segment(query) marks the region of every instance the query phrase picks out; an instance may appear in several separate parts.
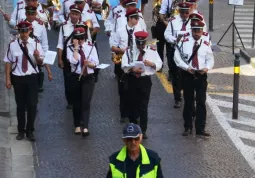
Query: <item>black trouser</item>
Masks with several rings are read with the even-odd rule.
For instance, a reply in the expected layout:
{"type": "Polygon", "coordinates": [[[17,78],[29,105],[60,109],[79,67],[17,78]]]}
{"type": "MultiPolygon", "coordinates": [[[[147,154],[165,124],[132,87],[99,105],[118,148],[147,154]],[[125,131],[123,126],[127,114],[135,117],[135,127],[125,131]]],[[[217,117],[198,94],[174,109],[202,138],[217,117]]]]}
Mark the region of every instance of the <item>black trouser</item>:
{"type": "Polygon", "coordinates": [[[169,70],[169,75],[173,76],[172,77],[172,83],[174,98],[177,101],[181,101],[181,95],[182,85],[181,70],[176,64],[174,60],[174,56],[175,50],[170,44],[167,47],[167,59],[169,70]]]}
{"type": "Polygon", "coordinates": [[[39,89],[43,88],[44,76],[44,72],[42,71],[42,67],[40,66],[38,66],[39,73],[37,74],[39,75],[38,78],[38,83],[39,87],[38,85],[39,89]]]}
{"type": "Polygon", "coordinates": [[[128,102],[128,92],[125,81],[127,77],[127,75],[123,73],[119,79],[118,77],[118,92],[120,101],[119,108],[121,116],[122,117],[127,117],[128,115],[128,110],[127,106],[128,102]]]}
{"type": "Polygon", "coordinates": [[[67,70],[63,69],[64,82],[65,94],[65,95],[68,105],[72,105],[73,103],[72,98],[71,91],[70,87],[71,89],[71,72],[70,72],[67,70]]]}
{"type": "Polygon", "coordinates": [[[129,102],[128,103],[129,119],[130,123],[136,123],[137,125],[137,118],[140,117],[140,126],[142,130],[142,132],[146,132],[147,128],[148,116],[148,105],[150,97],[151,88],[152,84],[150,76],[146,76],[137,78],[137,77],[133,75],[129,75],[128,78],[128,98],[129,102]]]}
{"type": "Polygon", "coordinates": [[[13,88],[14,86],[15,99],[17,106],[17,116],[18,124],[17,129],[18,127],[18,132],[33,132],[34,130],[34,123],[36,115],[36,109],[38,101],[38,78],[37,74],[31,74],[33,75],[21,76],[17,76],[13,75],[12,78],[13,88]],[[25,113],[27,107],[27,119],[25,113]]]}
{"type": "Polygon", "coordinates": [[[164,52],[165,44],[168,45],[168,44],[165,39],[164,34],[166,27],[164,23],[159,20],[158,20],[156,24],[156,33],[158,42],[157,43],[157,51],[163,63],[164,59],[164,52]]]}
{"type": "Polygon", "coordinates": [[[205,105],[206,100],[207,80],[207,75],[199,75],[201,74],[194,75],[189,73],[185,71],[182,72],[183,81],[184,101],[184,108],[183,112],[184,122],[184,127],[188,129],[192,129],[192,121],[194,109],[194,92],[196,92],[196,107],[195,111],[196,115],[195,127],[197,132],[203,131],[205,129],[206,121],[206,103],[205,105]]]}
{"type": "Polygon", "coordinates": [[[114,67],[114,72],[117,77],[120,78],[123,73],[123,71],[121,67],[121,63],[119,64],[115,64],[114,67]]]}
{"type": "Polygon", "coordinates": [[[93,74],[90,74],[85,77],[82,77],[80,81],[78,80],[80,75],[72,73],[71,77],[72,79],[72,95],[74,100],[73,101],[73,115],[75,128],[76,127],[88,128],[90,113],[90,105],[92,98],[95,84],[95,80],[93,74]]]}

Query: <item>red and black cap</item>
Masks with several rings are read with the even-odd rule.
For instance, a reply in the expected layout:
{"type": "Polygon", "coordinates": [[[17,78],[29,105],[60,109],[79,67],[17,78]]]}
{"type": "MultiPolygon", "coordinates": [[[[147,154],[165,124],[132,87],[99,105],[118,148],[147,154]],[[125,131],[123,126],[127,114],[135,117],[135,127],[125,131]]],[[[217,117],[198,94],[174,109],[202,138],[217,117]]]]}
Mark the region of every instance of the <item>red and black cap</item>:
{"type": "Polygon", "coordinates": [[[185,2],[181,2],[183,3],[179,3],[178,6],[180,10],[189,10],[192,5],[192,4],[185,2]]]}
{"type": "Polygon", "coordinates": [[[134,8],[130,8],[126,11],[126,15],[125,16],[127,17],[136,16],[140,15],[138,14],[139,10],[140,9],[134,8]]]}
{"type": "Polygon", "coordinates": [[[37,12],[37,7],[31,6],[26,6],[25,9],[26,13],[28,13],[33,14],[37,12]]]}
{"type": "Polygon", "coordinates": [[[26,21],[22,21],[18,23],[17,28],[18,26],[18,31],[24,32],[28,32],[27,31],[32,29],[32,24],[26,21]]]}
{"type": "Polygon", "coordinates": [[[136,39],[136,43],[139,45],[141,45],[145,44],[147,39],[149,35],[147,32],[143,31],[139,31],[134,33],[136,39]]]}
{"type": "Polygon", "coordinates": [[[137,4],[136,0],[124,0],[124,4],[125,6],[132,5],[136,5],[137,4]]]}
{"type": "Polygon", "coordinates": [[[203,29],[203,28],[205,24],[201,21],[197,21],[195,22],[191,22],[191,28],[194,29],[203,29]]]}
{"type": "Polygon", "coordinates": [[[189,19],[194,20],[203,21],[203,18],[200,14],[196,13],[192,13],[191,15],[190,13],[189,19]]]}
{"type": "Polygon", "coordinates": [[[72,5],[71,5],[69,9],[71,10],[69,11],[72,11],[80,13],[83,11],[77,6],[79,5],[74,4],[72,5]]]}

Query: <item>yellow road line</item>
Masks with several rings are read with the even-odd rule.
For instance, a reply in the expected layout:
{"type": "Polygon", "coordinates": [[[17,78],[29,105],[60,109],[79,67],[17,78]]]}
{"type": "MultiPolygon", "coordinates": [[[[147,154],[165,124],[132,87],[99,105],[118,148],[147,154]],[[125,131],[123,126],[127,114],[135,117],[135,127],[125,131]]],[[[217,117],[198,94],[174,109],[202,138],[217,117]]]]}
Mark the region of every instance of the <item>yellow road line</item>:
{"type": "MultiPolygon", "coordinates": [[[[173,91],[172,87],[171,82],[168,81],[167,76],[163,73],[157,72],[156,74],[165,90],[167,91],[165,92],[172,94],[173,92],[173,91]]],[[[214,91],[216,92],[212,91],[209,91],[211,90],[209,89],[214,90],[218,87],[216,85],[208,84],[208,90],[210,90],[206,92],[209,94],[217,94],[221,95],[228,94],[233,94],[233,92],[228,92],[234,89],[233,88],[232,86],[226,86],[222,87],[223,91],[222,92],[214,91]],[[227,92],[224,92],[225,91],[227,92]]],[[[240,94],[238,95],[247,96],[255,96],[255,94],[240,94]]]]}

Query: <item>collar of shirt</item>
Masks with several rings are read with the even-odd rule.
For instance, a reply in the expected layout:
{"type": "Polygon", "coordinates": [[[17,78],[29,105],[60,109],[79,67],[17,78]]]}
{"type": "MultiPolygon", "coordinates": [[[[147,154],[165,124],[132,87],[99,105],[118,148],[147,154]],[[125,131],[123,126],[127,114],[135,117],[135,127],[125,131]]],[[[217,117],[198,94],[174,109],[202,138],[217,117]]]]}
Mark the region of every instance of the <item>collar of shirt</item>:
{"type": "Polygon", "coordinates": [[[79,24],[79,21],[75,24],[72,23],[70,18],[67,22],[67,23],[70,28],[76,26],[74,25],[79,24]]]}
{"type": "MultiPolygon", "coordinates": [[[[27,41],[28,44],[32,44],[34,40],[30,37],[29,37],[27,41]]],[[[21,39],[19,37],[19,44],[23,44],[21,39]]]]}
{"type": "Polygon", "coordinates": [[[133,27],[129,27],[127,24],[126,26],[128,30],[134,30],[135,26],[133,27]]]}

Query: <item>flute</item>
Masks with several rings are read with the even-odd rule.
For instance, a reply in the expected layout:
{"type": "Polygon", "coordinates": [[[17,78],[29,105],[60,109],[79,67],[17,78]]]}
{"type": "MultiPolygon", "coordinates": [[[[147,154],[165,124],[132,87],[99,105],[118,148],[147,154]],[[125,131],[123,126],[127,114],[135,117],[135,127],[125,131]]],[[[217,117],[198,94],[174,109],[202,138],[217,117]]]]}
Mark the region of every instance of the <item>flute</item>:
{"type": "MultiPolygon", "coordinates": [[[[84,65],[81,72],[78,80],[80,81],[81,78],[87,66],[84,65]]],[[[94,45],[96,42],[95,40],[92,44],[92,47],[87,58],[88,60],[90,56],[93,49],[94,45]]]]}

